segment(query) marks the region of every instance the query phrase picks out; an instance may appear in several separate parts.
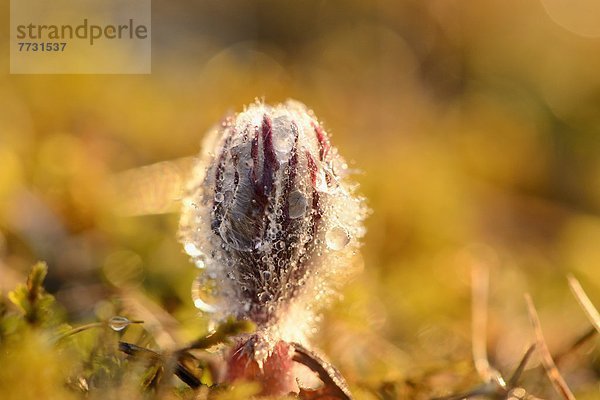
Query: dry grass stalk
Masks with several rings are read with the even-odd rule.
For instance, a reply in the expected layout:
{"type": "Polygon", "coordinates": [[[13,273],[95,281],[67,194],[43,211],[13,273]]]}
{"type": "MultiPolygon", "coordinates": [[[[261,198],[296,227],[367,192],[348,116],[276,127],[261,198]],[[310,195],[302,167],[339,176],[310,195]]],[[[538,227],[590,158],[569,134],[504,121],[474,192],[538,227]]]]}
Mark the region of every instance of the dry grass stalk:
{"type": "Polygon", "coordinates": [[[536,347],[547,375],[557,392],[566,400],[575,400],[575,397],[557,368],[548,347],[542,332],[540,320],[530,295],[525,293],[525,298],[527,303],[530,319],[534,330],[536,341],[536,347]]]}
{"type": "Polygon", "coordinates": [[[476,264],[472,266],[472,353],[475,366],[478,373],[484,382],[469,392],[436,398],[432,400],[459,400],[485,396],[491,398],[541,400],[530,394],[523,388],[517,385],[526,365],[535,349],[536,344],[530,345],[507,383],[501,373],[490,364],[487,353],[487,326],[489,275],[489,270],[486,265],[476,264]]]}
{"type": "Polygon", "coordinates": [[[563,361],[566,358],[575,351],[592,338],[595,337],[598,332],[594,327],[590,327],[588,330],[581,335],[570,345],[565,349],[559,353],[554,356],[554,360],[557,365],[560,365],[563,361]]]}
{"type": "Polygon", "coordinates": [[[472,267],[472,351],[475,367],[482,380],[487,383],[493,382],[502,388],[506,388],[506,383],[499,371],[490,365],[487,353],[487,312],[489,277],[489,270],[486,265],[477,264],[472,267]]]}
{"type": "Polygon", "coordinates": [[[590,321],[597,331],[600,332],[600,314],[591,301],[583,289],[581,285],[577,279],[572,275],[568,275],[567,278],[572,292],[583,309],[587,316],[590,321]]]}

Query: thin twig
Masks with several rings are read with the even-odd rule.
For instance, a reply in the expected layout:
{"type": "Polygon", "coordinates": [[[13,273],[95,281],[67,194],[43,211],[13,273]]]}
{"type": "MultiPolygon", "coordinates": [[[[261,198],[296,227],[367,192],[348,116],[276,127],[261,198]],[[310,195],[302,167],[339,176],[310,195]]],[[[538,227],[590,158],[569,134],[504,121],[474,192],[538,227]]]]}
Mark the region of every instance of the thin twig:
{"type": "Polygon", "coordinates": [[[525,353],[510,379],[509,378],[508,388],[515,388],[529,360],[535,349],[536,345],[532,343],[529,347],[525,353]]]}
{"type": "Polygon", "coordinates": [[[530,318],[534,331],[536,339],[536,347],[542,363],[546,371],[548,377],[555,389],[564,399],[571,400],[575,400],[575,397],[568,386],[555,364],[543,335],[539,318],[531,297],[529,294],[525,294],[525,299],[527,303],[530,318]]]}
{"type": "Polygon", "coordinates": [[[600,332],[600,314],[584,291],[578,280],[572,275],[567,276],[571,290],[586,314],[588,318],[597,331],[600,332]]]}
{"type": "Polygon", "coordinates": [[[564,358],[576,350],[592,338],[596,336],[598,332],[594,327],[590,327],[590,328],[576,339],[570,346],[554,356],[554,360],[557,365],[560,365],[564,358]]]}
{"type": "MultiPolygon", "coordinates": [[[[73,328],[68,331],[61,334],[61,335],[57,336],[55,340],[60,340],[65,338],[79,333],[90,329],[104,327],[109,326],[109,321],[102,321],[100,322],[96,322],[87,324],[77,327],[73,328]]],[[[139,320],[134,320],[132,321],[128,321],[128,324],[141,324],[145,321],[139,320]]]]}
{"type": "MultiPolygon", "coordinates": [[[[317,374],[324,383],[324,387],[314,392],[323,394],[323,398],[329,398],[343,400],[352,400],[353,397],[344,378],[338,370],[331,364],[323,359],[314,352],[297,343],[291,343],[294,350],[293,360],[304,365],[317,374]]],[[[314,399],[322,397],[318,395],[314,399]]]]}
{"type": "Polygon", "coordinates": [[[487,353],[487,311],[489,276],[489,270],[486,266],[479,264],[475,264],[472,268],[472,354],[476,370],[484,382],[494,382],[502,388],[506,388],[506,384],[499,371],[490,365],[487,353]]]}
{"type": "Polygon", "coordinates": [[[89,329],[100,327],[104,327],[107,325],[106,322],[94,322],[77,327],[73,328],[70,330],[58,336],[57,340],[59,340],[69,336],[71,336],[89,329]]]}
{"type": "MultiPolygon", "coordinates": [[[[121,341],[119,343],[119,350],[126,354],[143,359],[145,359],[155,362],[162,361],[166,364],[168,361],[160,354],[152,350],[138,346],[134,344],[121,341]]],[[[195,376],[195,374],[186,367],[182,361],[183,355],[181,354],[176,354],[176,357],[171,360],[171,363],[175,363],[173,372],[185,383],[192,388],[196,388],[200,386],[201,382],[199,378],[195,376]]],[[[193,357],[193,356],[186,353],[186,356],[193,357]]]]}

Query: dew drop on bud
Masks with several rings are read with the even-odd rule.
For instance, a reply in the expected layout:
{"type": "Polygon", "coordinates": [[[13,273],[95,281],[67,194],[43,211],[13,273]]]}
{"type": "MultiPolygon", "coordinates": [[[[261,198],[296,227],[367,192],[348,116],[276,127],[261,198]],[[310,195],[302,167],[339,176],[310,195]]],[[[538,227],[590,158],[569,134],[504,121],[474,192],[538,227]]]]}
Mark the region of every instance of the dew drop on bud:
{"type": "Polygon", "coordinates": [[[321,192],[327,193],[329,190],[328,184],[327,182],[326,173],[323,169],[319,169],[316,175],[316,180],[315,185],[317,190],[321,192]]]}
{"type": "Polygon", "coordinates": [[[109,320],[108,324],[111,329],[117,332],[119,332],[123,330],[129,326],[131,322],[130,320],[125,317],[119,316],[114,316],[109,320]]]}
{"type": "Polygon", "coordinates": [[[266,303],[268,300],[268,293],[264,292],[261,292],[258,296],[258,300],[262,303],[266,303]]]}
{"type": "Polygon", "coordinates": [[[350,241],[350,237],[347,231],[343,227],[339,226],[334,226],[327,231],[325,239],[328,248],[335,251],[343,249],[350,241]]]}
{"type": "Polygon", "coordinates": [[[197,268],[201,270],[205,268],[205,263],[203,259],[203,258],[198,257],[194,262],[194,263],[196,267],[197,268]]]}
{"type": "Polygon", "coordinates": [[[215,306],[216,300],[216,285],[214,280],[205,275],[201,275],[192,283],[192,295],[194,306],[202,312],[211,314],[217,312],[217,307],[215,306]]]}
{"type": "Polygon", "coordinates": [[[284,162],[288,160],[294,145],[294,139],[292,130],[290,128],[292,123],[287,116],[280,116],[273,119],[272,132],[273,130],[273,143],[276,154],[277,153],[279,162],[284,162]]]}
{"type": "Polygon", "coordinates": [[[307,201],[303,194],[299,191],[295,191],[290,194],[288,201],[289,207],[289,217],[293,219],[297,219],[305,214],[307,206],[307,201]]]}
{"type": "Polygon", "coordinates": [[[202,253],[196,246],[196,245],[190,242],[188,242],[184,244],[184,249],[187,254],[192,257],[198,257],[202,255],[202,253]]]}

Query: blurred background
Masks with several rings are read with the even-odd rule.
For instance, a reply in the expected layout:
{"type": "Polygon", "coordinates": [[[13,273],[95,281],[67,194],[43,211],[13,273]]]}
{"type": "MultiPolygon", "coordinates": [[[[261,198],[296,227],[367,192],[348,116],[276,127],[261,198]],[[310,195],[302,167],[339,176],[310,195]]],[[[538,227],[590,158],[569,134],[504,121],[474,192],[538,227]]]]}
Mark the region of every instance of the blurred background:
{"type": "MultiPolygon", "coordinates": [[[[509,375],[533,338],[522,293],[530,292],[537,306],[550,349],[559,353],[590,327],[567,286],[565,274],[574,273],[595,303],[600,306],[600,7],[594,2],[492,0],[480,3],[451,0],[357,1],[208,1],[189,3],[155,0],[152,4],[152,75],[8,75],[8,28],[0,32],[2,67],[0,78],[0,291],[5,293],[23,280],[33,262],[44,259],[49,265],[48,290],[55,295],[73,321],[94,321],[109,298],[125,294],[138,298],[172,317],[182,344],[206,331],[206,319],[194,310],[189,290],[196,272],[176,239],[178,213],[127,216],[120,212],[128,198],[142,209],[149,204],[165,211],[177,196],[168,189],[184,177],[189,163],[176,161],[137,171],[126,186],[117,178],[130,169],[198,154],[203,133],[229,111],[238,111],[257,97],[273,104],[294,97],[312,107],[344,157],[359,171],[356,176],[372,210],[362,258],[364,273],[346,287],[337,305],[325,313],[323,326],[313,341],[344,373],[359,396],[445,395],[478,383],[470,357],[470,269],[475,262],[490,267],[490,357],[499,369],[509,375]]],[[[600,361],[595,338],[560,366],[579,398],[595,398],[599,392],[600,361]]],[[[550,399],[556,398],[543,376],[531,387],[550,399]]],[[[0,5],[3,24],[9,25],[9,2],[0,5]]]]}

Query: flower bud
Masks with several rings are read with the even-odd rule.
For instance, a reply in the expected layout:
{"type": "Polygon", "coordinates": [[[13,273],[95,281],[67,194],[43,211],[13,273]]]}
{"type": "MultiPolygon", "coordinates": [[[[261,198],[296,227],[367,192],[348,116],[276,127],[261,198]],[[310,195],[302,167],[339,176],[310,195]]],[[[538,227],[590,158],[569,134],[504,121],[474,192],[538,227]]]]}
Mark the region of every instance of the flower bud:
{"type": "Polygon", "coordinates": [[[355,194],[355,187],[348,180],[348,167],[329,141],[329,137],[312,112],[294,100],[273,106],[256,102],[239,114],[229,117],[205,139],[204,147],[184,200],[180,231],[180,238],[187,252],[202,271],[197,283],[196,304],[202,311],[215,313],[217,317],[233,316],[253,320],[260,330],[269,330],[275,340],[303,342],[304,336],[313,326],[315,309],[329,299],[331,291],[352,272],[352,259],[364,234],[363,221],[367,212],[363,199],[355,194]]]}

